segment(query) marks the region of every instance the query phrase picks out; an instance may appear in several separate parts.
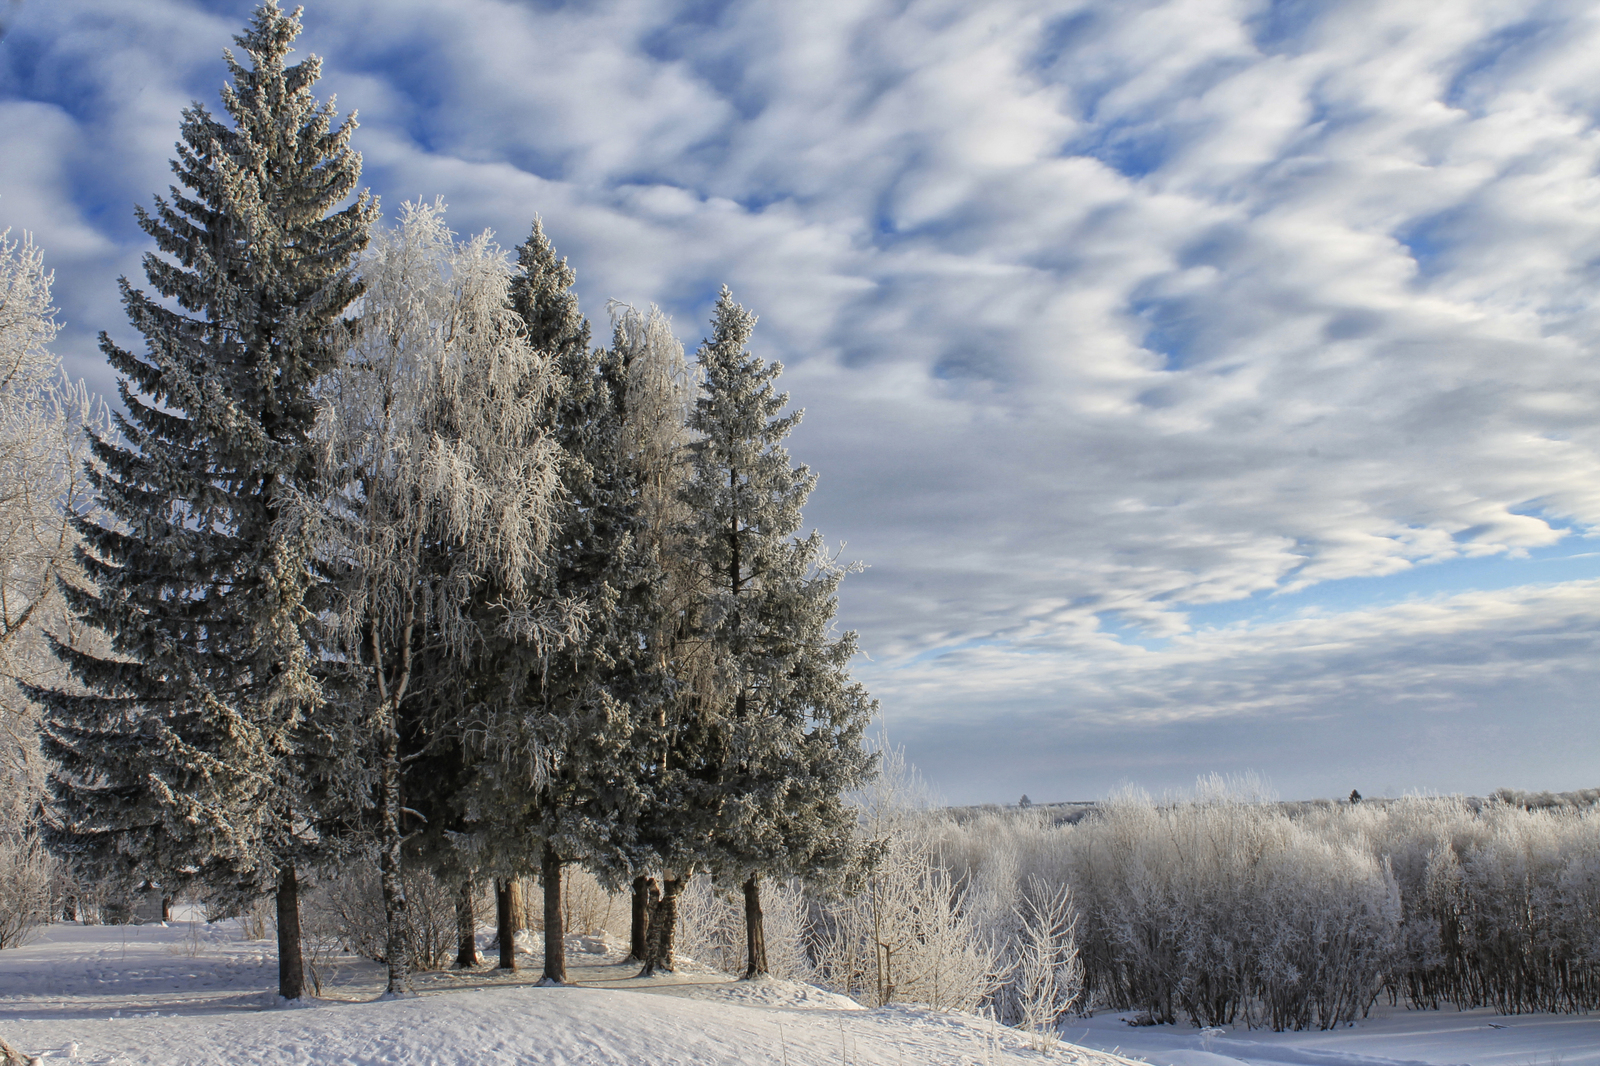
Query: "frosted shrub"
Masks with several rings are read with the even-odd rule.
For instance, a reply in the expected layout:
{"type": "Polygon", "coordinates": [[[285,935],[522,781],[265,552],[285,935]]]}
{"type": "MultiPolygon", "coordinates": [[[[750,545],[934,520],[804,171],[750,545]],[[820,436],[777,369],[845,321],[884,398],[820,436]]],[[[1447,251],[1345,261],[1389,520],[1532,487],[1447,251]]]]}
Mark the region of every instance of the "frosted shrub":
{"type": "Polygon", "coordinates": [[[856,801],[861,813],[860,832],[877,860],[856,890],[841,900],[813,903],[808,943],[816,982],[873,1007],[901,1000],[939,1008],[974,1009],[999,985],[1000,954],[987,923],[974,914],[978,896],[967,883],[935,858],[955,829],[931,811],[929,791],[900,749],[883,751],[879,774],[856,801]]]}
{"type": "Polygon", "coordinates": [[[1433,892],[1434,907],[1454,935],[1446,941],[1446,962],[1472,978],[1452,990],[1452,999],[1462,1005],[1490,1005],[1503,1013],[1593,1009],[1600,994],[1600,976],[1592,950],[1594,881],[1584,874],[1595,866],[1597,820],[1555,807],[1530,812],[1499,805],[1487,809],[1479,820],[1482,832],[1452,842],[1453,865],[1441,854],[1442,871],[1433,892]]]}
{"type": "Polygon", "coordinates": [[[276,939],[276,913],[275,898],[257,896],[237,910],[235,916],[238,922],[241,940],[253,942],[276,939]]]}
{"type": "Polygon", "coordinates": [[[993,995],[1000,1020],[1034,1034],[1036,1050],[1046,1050],[1053,1042],[1057,1027],[1079,1000],[1083,990],[1083,971],[1076,944],[1077,915],[1067,885],[1050,886],[1038,879],[1032,879],[1013,913],[1017,923],[1015,935],[1004,944],[1003,983],[993,995]]]}
{"type": "Polygon", "coordinates": [[[936,863],[922,840],[904,829],[888,839],[881,858],[860,893],[820,909],[813,951],[818,982],[874,1007],[901,1000],[938,1008],[973,1009],[999,984],[999,952],[980,934],[953,877],[936,863]]]}
{"type": "Polygon", "coordinates": [[[777,978],[809,982],[815,978],[806,946],[810,931],[808,899],[798,882],[767,882],[762,899],[770,976],[777,978]]]}
{"type": "MultiPolygon", "coordinates": [[[[726,891],[709,877],[693,878],[678,900],[679,929],[676,942],[676,952],[730,975],[744,975],[747,964],[746,931],[742,896],[735,895],[736,887],[726,891]]],[[[762,904],[770,977],[792,980],[811,980],[813,975],[806,944],[808,900],[797,882],[772,881],[763,885],[762,904]]]]}
{"type": "MultiPolygon", "coordinates": [[[[389,933],[379,871],[363,864],[320,886],[312,895],[307,909],[321,912],[314,918],[320,927],[332,926],[349,952],[379,963],[384,962],[389,933]]],[[[409,968],[419,970],[441,969],[453,961],[457,947],[455,890],[424,869],[408,869],[403,873],[406,902],[403,926],[409,968]]]]}
{"type": "Polygon", "coordinates": [[[1419,797],[1396,803],[1366,827],[1372,852],[1390,856],[1403,908],[1390,993],[1416,1007],[1433,1008],[1447,1002],[1459,1007],[1492,1006],[1504,1012],[1595,1009],[1600,1003],[1600,959],[1594,949],[1597,873],[1600,868],[1600,815],[1583,801],[1590,793],[1538,794],[1504,793],[1528,801],[1522,804],[1419,797]]]}
{"type": "Polygon", "coordinates": [[[0,833],[0,949],[20,946],[36,927],[49,921],[52,909],[52,886],[56,876],[57,863],[30,833],[0,833]]]}
{"type": "Polygon", "coordinates": [[[1109,1007],[1145,1009],[1153,1021],[1174,1022],[1180,1012],[1196,1025],[1266,1024],[1276,1028],[1327,1028],[1364,1014],[1382,987],[1399,918],[1398,894],[1386,867],[1358,845],[1323,841],[1274,805],[1213,791],[1194,801],[1158,807],[1141,797],[1123,797],[1068,837],[1080,902],[1092,915],[1082,935],[1091,985],[1109,1007]]]}
{"type": "Polygon", "coordinates": [[[677,904],[678,927],[674,953],[728,974],[743,973],[745,949],[743,915],[731,898],[717,887],[709,877],[692,878],[679,896],[677,904]]]}
{"type": "MultiPolygon", "coordinates": [[[[931,851],[973,896],[966,906],[996,944],[1009,942],[992,928],[1008,878],[1068,887],[1080,914],[1076,937],[1083,965],[1085,1002],[1080,1007],[1144,1010],[1150,1021],[1324,1029],[1363,1014],[1381,991],[1414,1007],[1490,1006],[1505,1012],[1600,1008],[1600,822],[1591,793],[1507,794],[1519,802],[1419,797],[1354,805],[1325,802],[1278,804],[1213,778],[1188,800],[1159,804],[1134,791],[1112,797],[1080,825],[1055,826],[1038,811],[984,813],[931,826],[931,851]]],[[[993,1003],[1007,1017],[1003,988],[993,1003]]]]}
{"type": "Polygon", "coordinates": [[[1275,1029],[1329,1029],[1365,1014],[1381,990],[1393,958],[1400,911],[1398,889],[1386,865],[1356,846],[1318,840],[1296,825],[1292,846],[1267,858],[1259,915],[1262,936],[1254,960],[1254,996],[1260,1001],[1257,1020],[1275,1029]]]}
{"type": "Polygon", "coordinates": [[[891,752],[882,788],[863,802],[863,832],[883,850],[881,860],[858,894],[840,903],[812,905],[811,955],[818,981],[873,1005],[902,1000],[947,1007],[985,1006],[1006,1022],[1045,1035],[1071,1009],[1139,1010],[1152,1022],[1327,1029],[1365,1015],[1380,993],[1414,1007],[1490,1006],[1503,1012],[1600,1009],[1600,816],[1588,793],[1513,795],[1519,803],[1427,797],[1353,804],[1269,802],[1256,787],[1210,779],[1189,799],[1159,804],[1137,791],[1115,795],[1079,824],[1058,826],[1043,809],[981,811],[955,818],[921,806],[891,752]]]}
{"type": "Polygon", "coordinates": [[[628,897],[608,892],[594,875],[581,867],[569,865],[564,869],[562,891],[563,928],[570,934],[577,933],[606,936],[607,941],[626,942],[629,917],[628,897]]]}

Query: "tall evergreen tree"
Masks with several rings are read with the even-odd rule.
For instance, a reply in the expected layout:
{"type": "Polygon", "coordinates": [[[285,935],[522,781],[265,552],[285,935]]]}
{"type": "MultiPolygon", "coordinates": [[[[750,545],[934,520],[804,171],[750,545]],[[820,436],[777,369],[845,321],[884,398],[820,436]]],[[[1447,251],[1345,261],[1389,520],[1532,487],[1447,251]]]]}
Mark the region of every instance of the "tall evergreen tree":
{"type": "Polygon", "coordinates": [[[648,523],[655,426],[662,420],[682,424],[682,354],[667,330],[648,328],[631,308],[620,312],[613,347],[603,351],[588,348],[589,331],[572,292],[573,272],[556,254],[537,220],[530,238],[519,249],[519,275],[512,291],[530,338],[554,357],[563,383],[555,423],[565,454],[562,482],[565,501],[554,534],[544,595],[585,618],[584,631],[557,652],[532,646],[506,649],[501,659],[505,682],[526,692],[522,714],[501,719],[502,730],[485,738],[491,752],[536,753],[540,773],[527,773],[528,759],[487,758],[479,769],[473,806],[480,814],[480,834],[513,851],[537,853],[544,892],[545,929],[544,982],[565,981],[561,896],[562,869],[579,860],[613,883],[624,880],[633,867],[632,828],[642,801],[639,775],[632,770],[639,718],[660,702],[667,675],[654,664],[644,634],[659,611],[659,572],[648,523]],[[659,387],[676,357],[678,391],[664,398],[659,387]]]}
{"type": "Polygon", "coordinates": [[[715,311],[712,334],[696,354],[704,383],[687,425],[698,437],[690,447],[691,473],[681,495],[687,511],[683,550],[698,569],[705,595],[689,625],[715,680],[698,693],[693,734],[700,749],[692,755],[687,787],[705,823],[703,866],[743,886],[749,952],[747,977],[768,972],[758,881],[764,875],[836,879],[856,862],[854,814],[842,797],[871,776],[873,759],[860,742],[876,705],[848,673],[857,635],[832,633],[839,582],[849,568],[838,564],[816,531],[799,538],[803,507],[817,479],[806,466],[792,466],[783,442],[804,412],[783,413],[789,397],[773,390],[782,364],[764,362],[745,349],[756,321],[724,288],[715,311]]]}
{"type": "MultiPolygon", "coordinates": [[[[691,384],[681,349],[664,315],[613,304],[613,343],[598,360],[597,411],[586,419],[575,408],[564,421],[574,455],[582,458],[560,576],[573,593],[587,596],[603,610],[603,622],[592,626],[585,656],[564,657],[563,670],[547,680],[547,704],[562,727],[565,755],[547,792],[540,822],[548,856],[559,861],[581,860],[606,883],[620,887],[650,856],[637,835],[641,814],[657,800],[642,769],[651,752],[663,710],[677,685],[671,662],[662,652],[661,637],[675,626],[677,601],[669,543],[675,496],[683,471],[682,435],[691,384]]],[[[558,900],[546,892],[546,914],[559,913],[558,900]]],[[[552,875],[544,877],[547,887],[560,884],[552,875]]]]}
{"type": "Polygon", "coordinates": [[[160,251],[143,259],[153,298],[122,281],[124,305],[147,350],[138,356],[101,335],[101,349],[121,377],[121,439],[98,438],[94,482],[110,524],[81,523],[92,590],[65,590],[76,615],[109,636],[111,655],[57,646],[84,691],[40,693],[50,707],[46,744],[55,764],[56,844],[77,855],[122,865],[165,882],[193,873],[253,890],[274,887],[278,904],[279,992],[291,1000],[303,994],[297,872],[337,847],[335,792],[347,775],[333,764],[351,749],[351,724],[333,718],[323,694],[316,617],[326,604],[311,535],[289,503],[317,479],[309,437],[316,417],[315,384],[339,363],[355,332],[344,312],[362,291],[351,265],[365,244],[377,205],[364,193],[338,208],[356,188],[362,160],[348,145],[356,124],[312,96],[321,61],[285,63],[301,23],[267,0],[237,41],[249,65],[225,53],[233,81],[221,91],[227,122],[197,103],[184,111],[174,170],[182,187],[136,216],[160,251]]]}

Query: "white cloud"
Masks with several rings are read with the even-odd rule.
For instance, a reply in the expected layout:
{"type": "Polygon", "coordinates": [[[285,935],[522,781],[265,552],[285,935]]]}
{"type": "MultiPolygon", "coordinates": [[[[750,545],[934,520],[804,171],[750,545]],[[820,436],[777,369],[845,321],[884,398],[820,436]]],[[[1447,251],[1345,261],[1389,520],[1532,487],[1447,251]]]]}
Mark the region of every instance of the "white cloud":
{"type": "MultiPolygon", "coordinates": [[[[721,281],[761,315],[757,347],[787,364],[786,382],[808,414],[793,451],[823,476],[809,517],[873,566],[845,590],[846,623],[859,628],[897,714],[938,706],[945,722],[1052,709],[1063,677],[1152,661],[1102,628],[1119,621],[1171,640],[1161,670],[1201,705],[1244,716],[1360,690],[1390,642],[1479,640],[1433,634],[1427,612],[1384,615],[1384,636],[1354,643],[1334,674],[1306,675],[1303,655],[1262,635],[1229,637],[1250,653],[1179,661],[1173,648],[1209,647],[1186,621],[1196,605],[1390,575],[1449,560],[1536,551],[1600,521],[1600,325],[1590,299],[1600,275],[1600,94],[1590,70],[1600,26],[1586,4],[1353,2],[1302,7],[1225,0],[1012,0],[683,5],[617,2],[567,6],[475,0],[449,5],[347,0],[310,5],[304,46],[325,56],[326,86],[363,114],[358,141],[385,204],[443,193],[462,228],[492,227],[509,247],[538,212],[576,268],[591,313],[612,296],[664,305],[691,348],[721,281]],[[1252,687],[1223,681],[1248,660],[1252,687]]],[[[40,231],[77,326],[63,341],[80,367],[93,361],[90,328],[119,330],[112,282],[141,246],[127,207],[161,188],[182,102],[214,99],[221,50],[249,5],[62,0],[30,6],[0,55],[0,120],[7,143],[26,147],[0,170],[0,217],[40,231]]],[[[1147,705],[1120,681],[1099,714],[1139,721],[1147,705]]],[[[1445,700],[1477,683],[1442,669],[1415,677],[1445,700]]],[[[1488,641],[1495,628],[1469,599],[1442,605],[1488,641]]]]}
{"type": "Polygon", "coordinates": [[[1098,796],[1129,779],[1157,789],[1182,787],[1207,770],[1265,771],[1299,795],[1338,795],[1354,786],[1374,794],[1419,789],[1484,793],[1499,786],[1574,788],[1591,779],[1600,743],[1591,726],[1596,657],[1600,652],[1600,580],[1424,598],[1390,606],[1325,615],[1310,612],[1264,626],[1237,625],[1176,637],[1158,652],[1126,647],[1102,632],[1083,633],[1075,655],[1023,642],[963,649],[921,667],[869,668],[869,682],[891,703],[890,740],[906,744],[950,793],[961,800],[994,795],[995,782],[1016,781],[1018,790],[1064,799],[1098,796]],[[982,719],[965,711],[976,704],[990,710],[982,719]]]}

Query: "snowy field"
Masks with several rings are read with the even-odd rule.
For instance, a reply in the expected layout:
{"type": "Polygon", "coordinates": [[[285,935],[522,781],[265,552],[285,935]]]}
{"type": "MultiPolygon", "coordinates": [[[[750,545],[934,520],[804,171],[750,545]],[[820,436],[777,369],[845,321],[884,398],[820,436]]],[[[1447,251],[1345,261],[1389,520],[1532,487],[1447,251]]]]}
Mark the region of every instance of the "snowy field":
{"type": "Polygon", "coordinates": [[[1278,1033],[1240,1029],[1206,1036],[1193,1028],[1166,1026],[1132,1029],[1117,1014],[1075,1020],[1061,1027],[1063,1038],[1087,1049],[1115,1050],[1118,1055],[1162,1066],[1366,1066],[1600,1066],[1600,1015],[1538,1015],[1504,1016],[1485,1010],[1409,1011],[1376,1006],[1370,1018],[1351,1027],[1325,1032],[1278,1033]]]}
{"type": "Polygon", "coordinates": [[[1164,1066],[1231,1066],[1238,1062],[1292,1066],[1382,1066],[1392,1063],[1480,1066],[1600,1066],[1600,1017],[1496,1017],[1484,1012],[1381,1013],[1366,1024],[1332,1033],[1200,1032],[1183,1027],[1131,1028],[1113,1014],[1072,1022],[1062,1033],[1071,1043],[1042,1056],[1023,1035],[969,1015],[902,1007],[868,1011],[835,994],[788,982],[735,983],[718,974],[688,972],[665,979],[637,980],[634,966],[590,938],[571,938],[571,970],[578,987],[537,988],[538,956],[523,956],[524,971],[508,978],[489,970],[418,975],[415,999],[379,1001],[383,972],[373,964],[345,957],[326,964],[321,999],[300,1007],[279,1007],[271,942],[241,940],[237,923],[179,922],[166,926],[51,926],[28,945],[0,953],[0,1035],[26,1054],[96,1064],[394,1064],[703,1064],[707,1066],[914,1066],[921,1063],[972,1066],[1050,1061],[1077,1066],[1112,1066],[1118,1055],[1164,1066]]]}

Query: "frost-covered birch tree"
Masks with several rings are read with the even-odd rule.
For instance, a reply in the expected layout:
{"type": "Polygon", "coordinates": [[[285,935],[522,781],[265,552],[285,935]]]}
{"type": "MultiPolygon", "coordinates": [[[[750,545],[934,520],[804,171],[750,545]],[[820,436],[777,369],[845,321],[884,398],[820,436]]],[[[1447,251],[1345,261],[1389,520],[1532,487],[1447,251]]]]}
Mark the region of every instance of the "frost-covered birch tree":
{"type": "Polygon", "coordinates": [[[862,747],[862,735],[876,705],[849,673],[857,635],[833,633],[838,584],[849,568],[839,565],[817,531],[801,538],[802,509],[817,479],[806,466],[792,466],[783,442],[802,417],[773,386],[783,366],[763,361],[746,350],[756,319],[723,289],[714,314],[712,333],[696,354],[703,381],[691,417],[690,474],[680,496],[686,510],[682,547],[705,593],[688,623],[705,659],[715,664],[713,678],[693,695],[692,721],[683,732],[699,744],[689,792],[708,844],[703,860],[709,868],[742,884],[746,913],[749,978],[767,973],[759,884],[762,875],[793,875],[812,880],[839,876],[857,860],[855,811],[842,798],[872,775],[873,757],[862,747]]]}
{"type": "Polygon", "coordinates": [[[224,119],[197,103],[184,111],[173,169],[181,186],[136,217],[158,249],[143,260],[152,296],[122,280],[123,301],[146,352],[128,352],[102,333],[100,348],[121,377],[120,434],[96,437],[91,480],[108,521],[79,521],[90,587],[66,592],[76,618],[106,635],[110,651],[56,645],[83,692],[61,686],[45,694],[60,848],[165,883],[193,875],[246,892],[274,889],[278,906],[279,992],[297,999],[305,986],[299,938],[298,871],[337,852],[349,732],[322,695],[318,614],[325,589],[310,532],[289,503],[317,477],[309,436],[316,416],[313,386],[340,363],[354,333],[345,311],[361,292],[351,263],[365,245],[375,203],[355,191],[362,161],[348,143],[355,126],[313,96],[320,60],[287,63],[299,17],[266,0],[237,41],[245,55],[225,54],[232,79],[222,90],[224,119]]]}
{"type": "MultiPolygon", "coordinates": [[[[362,266],[367,287],[359,339],[344,370],[327,387],[321,437],[334,492],[329,494],[328,551],[346,577],[336,609],[347,660],[362,665],[369,681],[369,727],[376,738],[378,841],[388,934],[385,955],[390,995],[406,990],[402,863],[401,725],[408,698],[438,696],[444,686],[469,691],[486,683],[475,665],[489,647],[510,639],[540,654],[567,639],[575,616],[553,606],[542,594],[541,580],[560,487],[561,450],[548,422],[555,385],[549,356],[531,345],[509,298],[513,269],[486,233],[458,243],[445,225],[442,205],[407,204],[398,228],[379,236],[362,266]]],[[[485,688],[472,712],[486,736],[500,737],[499,720],[519,715],[522,690],[485,688]]],[[[546,755],[535,743],[519,753],[518,766],[536,781],[547,776],[546,755]]]]}
{"type": "Polygon", "coordinates": [[[41,686],[65,681],[45,637],[47,630],[72,640],[57,581],[82,579],[74,554],[79,539],[72,520],[90,514],[94,504],[84,466],[88,453],[87,424],[107,429],[104,407],[92,400],[84,386],[65,379],[59,359],[48,349],[57,329],[50,293],[52,277],[31,238],[13,239],[0,232],[0,798],[0,832],[20,828],[26,810],[36,801],[43,784],[43,767],[37,757],[37,714],[21,685],[41,686]]]}
{"type": "Polygon", "coordinates": [[[23,688],[65,684],[60,662],[50,651],[47,633],[73,644],[83,638],[66,614],[57,582],[83,580],[74,555],[79,539],[72,520],[91,514],[93,504],[84,467],[89,440],[84,427],[93,422],[105,430],[105,407],[92,401],[84,385],[66,380],[58,358],[47,348],[57,329],[50,294],[51,274],[45,270],[42,251],[26,236],[16,241],[0,233],[0,948],[10,946],[46,917],[54,861],[39,841],[35,813],[43,791],[46,769],[38,751],[39,710],[23,688]]]}

